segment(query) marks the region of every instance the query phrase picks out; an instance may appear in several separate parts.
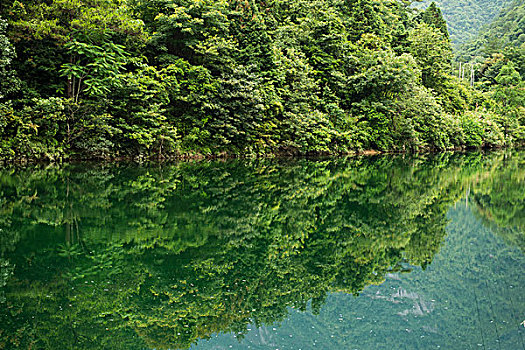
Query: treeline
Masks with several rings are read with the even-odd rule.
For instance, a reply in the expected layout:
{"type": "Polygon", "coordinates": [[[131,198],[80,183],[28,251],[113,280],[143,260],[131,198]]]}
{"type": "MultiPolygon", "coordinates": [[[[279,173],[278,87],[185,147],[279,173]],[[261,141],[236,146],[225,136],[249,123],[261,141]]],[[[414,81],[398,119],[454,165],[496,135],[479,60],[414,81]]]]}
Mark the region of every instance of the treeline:
{"type": "Polygon", "coordinates": [[[452,52],[446,24],[435,4],[422,12],[411,9],[409,1],[381,0],[254,1],[182,0],[74,0],[22,1],[0,0],[0,51],[0,159],[33,159],[171,157],[192,154],[342,153],[370,149],[397,151],[501,146],[524,141],[522,106],[518,100],[509,103],[507,92],[522,95],[523,78],[508,67],[496,73],[504,91],[480,93],[452,75],[452,52]]]}

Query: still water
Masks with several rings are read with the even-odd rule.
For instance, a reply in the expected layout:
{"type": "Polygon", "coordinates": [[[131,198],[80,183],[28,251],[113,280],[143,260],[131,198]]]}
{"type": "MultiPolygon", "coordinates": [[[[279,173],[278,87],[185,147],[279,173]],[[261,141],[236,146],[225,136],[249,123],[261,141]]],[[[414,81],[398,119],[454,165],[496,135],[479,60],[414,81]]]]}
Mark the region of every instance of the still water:
{"type": "Polygon", "coordinates": [[[362,158],[196,162],[140,166],[127,164],[4,167],[0,171],[0,349],[442,349],[525,349],[525,278],[525,152],[505,152],[362,158]]]}

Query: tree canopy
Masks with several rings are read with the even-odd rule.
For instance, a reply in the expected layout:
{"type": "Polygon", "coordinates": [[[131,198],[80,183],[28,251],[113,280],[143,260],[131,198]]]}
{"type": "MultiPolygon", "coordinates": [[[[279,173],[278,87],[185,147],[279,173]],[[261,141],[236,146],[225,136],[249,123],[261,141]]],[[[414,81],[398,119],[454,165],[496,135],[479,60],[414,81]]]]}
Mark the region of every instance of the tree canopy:
{"type": "MultiPolygon", "coordinates": [[[[278,0],[266,2],[169,0],[165,1],[115,0],[107,1],[53,0],[43,3],[28,1],[3,1],[0,13],[2,19],[2,63],[0,69],[3,78],[0,123],[0,158],[9,159],[164,158],[192,155],[345,153],[369,149],[395,151],[441,150],[454,148],[503,146],[523,142],[523,135],[503,126],[500,119],[505,102],[474,89],[455,77],[447,25],[435,3],[423,11],[414,11],[407,3],[391,0],[326,0],[285,2],[278,0]]],[[[522,126],[522,120],[514,115],[511,122],[522,126]]]]}

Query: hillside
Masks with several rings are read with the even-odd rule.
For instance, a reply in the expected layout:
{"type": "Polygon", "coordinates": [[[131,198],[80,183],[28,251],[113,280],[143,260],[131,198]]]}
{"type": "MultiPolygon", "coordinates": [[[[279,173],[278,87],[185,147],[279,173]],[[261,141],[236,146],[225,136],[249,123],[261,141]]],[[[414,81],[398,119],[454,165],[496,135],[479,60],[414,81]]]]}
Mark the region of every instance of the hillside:
{"type": "Polygon", "coordinates": [[[495,17],[493,21],[483,27],[478,36],[460,48],[458,55],[465,61],[481,56],[487,56],[493,53],[497,53],[506,47],[513,48],[518,48],[525,43],[525,0],[516,0],[503,10],[499,15],[495,17]]]}
{"type": "Polygon", "coordinates": [[[507,6],[512,3],[512,0],[426,0],[415,6],[421,8],[426,8],[434,1],[442,11],[443,15],[447,22],[452,42],[456,45],[462,44],[474,39],[481,28],[489,23],[507,6]]]}

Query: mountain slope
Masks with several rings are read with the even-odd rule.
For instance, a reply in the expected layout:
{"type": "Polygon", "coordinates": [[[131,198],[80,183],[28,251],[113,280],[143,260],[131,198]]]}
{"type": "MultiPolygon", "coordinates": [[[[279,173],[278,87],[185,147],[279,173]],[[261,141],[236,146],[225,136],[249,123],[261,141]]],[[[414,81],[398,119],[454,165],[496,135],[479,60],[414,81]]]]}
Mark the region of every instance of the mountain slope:
{"type": "Polygon", "coordinates": [[[462,61],[472,61],[473,59],[487,57],[495,53],[503,52],[504,49],[517,51],[523,51],[525,42],[525,0],[518,0],[513,2],[506,8],[489,24],[484,26],[477,37],[459,48],[457,55],[462,61]]]}
{"type": "Polygon", "coordinates": [[[427,8],[433,1],[442,11],[444,16],[447,21],[452,42],[456,45],[462,44],[474,39],[481,28],[492,21],[500,12],[503,9],[513,2],[510,0],[436,0],[434,1],[426,0],[416,6],[420,8],[427,8]]]}

